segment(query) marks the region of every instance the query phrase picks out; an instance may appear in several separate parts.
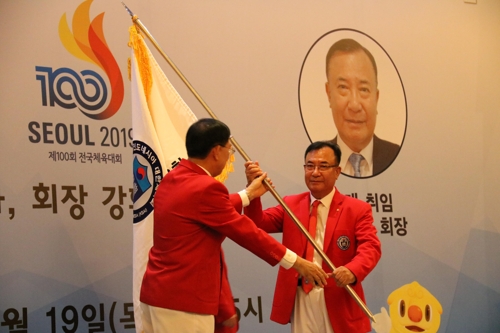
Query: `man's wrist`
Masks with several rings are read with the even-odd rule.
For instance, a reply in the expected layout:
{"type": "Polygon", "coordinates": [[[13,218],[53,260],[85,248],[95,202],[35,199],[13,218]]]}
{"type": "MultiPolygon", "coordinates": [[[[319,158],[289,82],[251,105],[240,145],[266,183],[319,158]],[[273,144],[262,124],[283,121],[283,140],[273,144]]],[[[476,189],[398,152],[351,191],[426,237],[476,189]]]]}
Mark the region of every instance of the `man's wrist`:
{"type": "Polygon", "coordinates": [[[295,252],[292,251],[287,248],[284,256],[280,261],[279,263],[283,268],[288,269],[292,268],[296,262],[298,257],[295,252]]]}
{"type": "Polygon", "coordinates": [[[243,208],[244,207],[247,207],[250,203],[250,202],[246,189],[239,191],[238,193],[241,199],[243,208]]]}
{"type": "Polygon", "coordinates": [[[245,188],[245,192],[247,196],[249,201],[250,201],[254,198],[250,195],[250,192],[246,189],[245,188]]]}

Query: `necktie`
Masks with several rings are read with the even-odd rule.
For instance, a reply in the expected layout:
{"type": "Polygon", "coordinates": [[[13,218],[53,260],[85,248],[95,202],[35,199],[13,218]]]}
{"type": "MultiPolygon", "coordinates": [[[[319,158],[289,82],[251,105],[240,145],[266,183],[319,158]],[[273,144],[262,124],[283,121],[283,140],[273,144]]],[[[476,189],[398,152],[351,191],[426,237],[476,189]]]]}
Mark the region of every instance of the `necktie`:
{"type": "Polygon", "coordinates": [[[361,177],[360,166],[361,161],[365,158],[362,155],[354,153],[352,153],[348,159],[354,169],[354,176],[357,177],[361,177]]]}
{"type": "MultiPolygon", "coordinates": [[[[309,233],[313,239],[315,239],[317,222],[317,212],[318,206],[320,202],[319,200],[315,200],[312,206],[312,210],[309,219],[309,233]]],[[[306,250],[306,260],[313,262],[314,249],[313,245],[308,240],[306,250]]],[[[310,292],[313,287],[314,281],[302,281],[303,290],[306,294],[310,292]]]]}

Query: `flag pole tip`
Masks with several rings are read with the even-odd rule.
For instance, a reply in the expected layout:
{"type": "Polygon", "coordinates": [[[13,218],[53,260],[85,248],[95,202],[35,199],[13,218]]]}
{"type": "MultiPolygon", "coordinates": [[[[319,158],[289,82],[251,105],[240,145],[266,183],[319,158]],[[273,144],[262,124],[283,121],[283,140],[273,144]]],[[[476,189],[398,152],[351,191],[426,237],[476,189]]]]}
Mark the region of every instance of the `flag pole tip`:
{"type": "Polygon", "coordinates": [[[122,4],[131,17],[135,16],[134,15],[131,10],[127,7],[123,1],[121,1],[122,4]]]}

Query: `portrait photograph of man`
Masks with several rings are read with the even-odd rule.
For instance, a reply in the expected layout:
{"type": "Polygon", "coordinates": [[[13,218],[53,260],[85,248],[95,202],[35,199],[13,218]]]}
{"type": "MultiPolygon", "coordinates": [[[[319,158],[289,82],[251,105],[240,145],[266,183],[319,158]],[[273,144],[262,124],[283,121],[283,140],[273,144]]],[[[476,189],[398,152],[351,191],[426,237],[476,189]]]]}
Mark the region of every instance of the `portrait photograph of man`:
{"type": "Polygon", "coordinates": [[[299,83],[299,99],[302,117],[307,134],[311,140],[331,140],[340,146],[343,156],[340,166],[343,174],[355,178],[369,178],[384,172],[394,161],[400,151],[406,126],[406,104],[403,87],[396,68],[391,59],[379,45],[364,34],[348,30],[340,30],[324,35],[313,45],[304,62],[299,83]],[[319,63],[322,67],[322,78],[317,78],[319,63]],[[319,80],[323,81],[321,94],[311,91],[320,89],[319,80]],[[369,45],[373,52],[363,45],[369,45]]]}

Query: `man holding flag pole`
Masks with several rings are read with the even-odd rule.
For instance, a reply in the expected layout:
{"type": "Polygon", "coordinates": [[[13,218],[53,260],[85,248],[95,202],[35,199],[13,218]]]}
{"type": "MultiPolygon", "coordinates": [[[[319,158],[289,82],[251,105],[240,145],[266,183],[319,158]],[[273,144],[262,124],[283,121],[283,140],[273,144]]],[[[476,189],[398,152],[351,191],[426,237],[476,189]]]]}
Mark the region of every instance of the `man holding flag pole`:
{"type": "MultiPolygon", "coordinates": [[[[133,270],[133,295],[136,333],[143,333],[142,312],[139,305],[139,294],[153,237],[153,206],[150,202],[154,196],[158,184],[162,177],[167,171],[167,160],[171,166],[182,157],[186,156],[184,144],[184,134],[192,123],[196,121],[196,117],[185,103],[162,71],[135,27],[130,28],[130,45],[133,49],[131,66],[133,124],[134,134],[134,189],[133,270]]],[[[225,273],[222,282],[222,286],[219,312],[216,318],[215,332],[220,333],[237,332],[237,318],[232,293],[225,273]]],[[[228,163],[228,167],[224,171],[219,180],[223,181],[232,165],[228,163]]]]}
{"type": "Polygon", "coordinates": [[[266,190],[262,183],[264,175],[239,194],[229,196],[224,185],[212,178],[221,175],[225,178],[232,158],[229,127],[213,118],[198,121],[187,136],[188,160],[181,159],[187,154],[184,147],[184,134],[196,118],[171,85],[150,53],[141,36],[131,27],[131,45],[134,49],[131,66],[132,78],[132,104],[134,139],[134,307],[137,332],[213,332],[217,314],[225,313],[222,304],[234,312],[234,305],[226,275],[221,246],[222,241],[227,236],[273,265],[278,263],[287,268],[293,267],[305,278],[316,281],[321,287],[325,284],[327,276],[324,271],[289,251],[273,238],[254,226],[251,220],[240,214],[241,208],[254,198],[264,194],[266,190]],[[185,176],[195,181],[186,186],[176,183],[185,176]],[[147,254],[153,245],[146,272],[147,254]],[[141,282],[142,286],[140,308],[138,300],[141,282]],[[173,169],[159,187],[163,177],[169,171],[173,169]],[[156,222],[153,224],[153,208],[156,222]]]}

